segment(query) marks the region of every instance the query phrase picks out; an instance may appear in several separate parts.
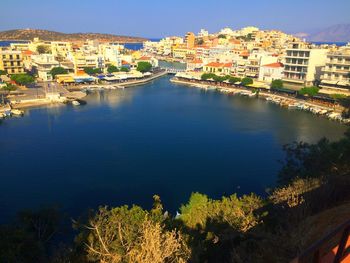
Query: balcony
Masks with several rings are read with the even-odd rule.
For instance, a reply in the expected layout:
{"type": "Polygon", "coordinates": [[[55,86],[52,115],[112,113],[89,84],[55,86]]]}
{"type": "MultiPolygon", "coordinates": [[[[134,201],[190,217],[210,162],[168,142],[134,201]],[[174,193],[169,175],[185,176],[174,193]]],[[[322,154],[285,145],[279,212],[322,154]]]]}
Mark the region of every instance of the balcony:
{"type": "Polygon", "coordinates": [[[308,65],[308,63],[306,62],[297,62],[289,61],[285,61],[284,65],[285,63],[285,65],[298,66],[302,66],[307,67],[308,65]]]}
{"type": "Polygon", "coordinates": [[[339,69],[327,67],[323,67],[322,70],[324,72],[329,72],[341,74],[350,74],[350,69],[339,69]]]}

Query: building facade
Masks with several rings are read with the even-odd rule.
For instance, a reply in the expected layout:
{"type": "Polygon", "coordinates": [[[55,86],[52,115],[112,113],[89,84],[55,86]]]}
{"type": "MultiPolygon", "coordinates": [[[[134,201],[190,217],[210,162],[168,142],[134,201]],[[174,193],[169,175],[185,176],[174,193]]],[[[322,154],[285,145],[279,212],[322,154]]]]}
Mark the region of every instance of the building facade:
{"type": "Polygon", "coordinates": [[[342,89],[346,89],[350,90],[350,43],[346,46],[341,48],[334,52],[330,52],[327,56],[326,66],[322,68],[321,84],[320,86],[324,88],[342,89]]]}
{"type": "Polygon", "coordinates": [[[327,56],[327,49],[314,48],[308,44],[301,42],[297,43],[292,43],[290,47],[286,51],[284,65],[284,75],[283,80],[284,82],[292,84],[309,86],[313,85],[316,80],[320,80],[322,67],[325,65],[327,56]]]}
{"type": "Polygon", "coordinates": [[[0,70],[6,71],[9,74],[17,74],[24,73],[23,58],[22,53],[21,51],[7,50],[0,50],[0,70]]]}

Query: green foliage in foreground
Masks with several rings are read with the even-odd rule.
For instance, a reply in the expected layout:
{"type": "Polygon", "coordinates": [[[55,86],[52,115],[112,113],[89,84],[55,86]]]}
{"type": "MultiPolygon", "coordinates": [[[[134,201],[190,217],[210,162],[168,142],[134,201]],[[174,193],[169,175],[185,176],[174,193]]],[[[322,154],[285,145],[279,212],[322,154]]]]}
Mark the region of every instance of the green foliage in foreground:
{"type": "Polygon", "coordinates": [[[2,70],[0,70],[0,77],[2,75],[6,75],[8,73],[6,71],[2,70]]]}
{"type": "Polygon", "coordinates": [[[0,262],[94,262],[141,263],[158,263],[243,262],[253,263],[274,262],[290,262],[302,249],[323,236],[308,235],[310,229],[305,229],[305,223],[316,217],[325,210],[350,201],[350,129],[341,140],[334,142],[323,139],[315,144],[295,143],[285,147],[286,159],[279,175],[280,181],[278,187],[269,191],[269,195],[263,198],[253,194],[239,196],[235,194],[216,200],[200,193],[193,193],[188,202],[181,206],[179,216],[175,218],[165,211],[159,196],[154,196],[153,209],[146,210],[138,206],[102,207],[88,216],[74,222],[74,227],[78,232],[73,245],[63,249],[59,246],[52,246],[52,241],[59,236],[60,215],[57,210],[45,209],[40,211],[21,213],[15,223],[0,226],[0,262]]]}
{"type": "Polygon", "coordinates": [[[148,62],[140,61],[142,62],[138,62],[137,68],[137,72],[138,71],[143,73],[151,71],[152,67],[152,64],[148,62]]]}
{"type": "Polygon", "coordinates": [[[308,96],[312,97],[313,96],[317,95],[319,92],[319,88],[314,86],[310,86],[312,87],[305,87],[299,90],[298,93],[299,95],[308,96]]]}
{"type": "Polygon", "coordinates": [[[26,85],[29,84],[34,83],[35,79],[33,76],[26,74],[12,74],[10,78],[18,84],[22,85],[26,85]]]}
{"type": "Polygon", "coordinates": [[[51,69],[50,73],[54,79],[57,76],[55,75],[67,74],[68,72],[68,70],[63,68],[64,67],[55,67],[51,69]]]}

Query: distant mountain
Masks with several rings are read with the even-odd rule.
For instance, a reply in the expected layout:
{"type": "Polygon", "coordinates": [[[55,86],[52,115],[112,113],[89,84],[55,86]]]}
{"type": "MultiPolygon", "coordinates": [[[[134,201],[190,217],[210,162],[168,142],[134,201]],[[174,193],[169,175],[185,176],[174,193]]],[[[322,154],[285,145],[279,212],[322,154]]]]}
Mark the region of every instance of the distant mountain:
{"type": "Polygon", "coordinates": [[[306,38],[308,41],[319,42],[350,42],[350,24],[341,24],[339,25],[335,25],[319,31],[314,33],[311,33],[307,34],[306,38]]]}
{"type": "Polygon", "coordinates": [[[104,42],[111,42],[134,43],[138,43],[146,41],[148,39],[137,37],[125,36],[121,36],[109,34],[91,33],[70,33],[70,34],[52,31],[36,29],[19,29],[17,30],[12,30],[4,31],[0,32],[0,40],[33,40],[33,38],[37,37],[43,40],[48,41],[84,41],[87,39],[93,40],[97,39],[104,42]]]}

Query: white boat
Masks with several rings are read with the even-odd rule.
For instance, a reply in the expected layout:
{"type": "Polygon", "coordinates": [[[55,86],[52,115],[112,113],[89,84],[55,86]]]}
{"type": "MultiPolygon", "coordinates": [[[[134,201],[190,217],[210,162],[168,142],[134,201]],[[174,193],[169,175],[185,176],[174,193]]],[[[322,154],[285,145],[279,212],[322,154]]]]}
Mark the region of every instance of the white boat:
{"type": "Polygon", "coordinates": [[[75,100],[73,102],[72,100],[72,105],[75,106],[80,106],[80,102],[75,100]]]}
{"type": "Polygon", "coordinates": [[[16,116],[20,116],[23,115],[24,112],[20,110],[16,109],[12,109],[11,111],[11,115],[12,114],[16,116]]]}

